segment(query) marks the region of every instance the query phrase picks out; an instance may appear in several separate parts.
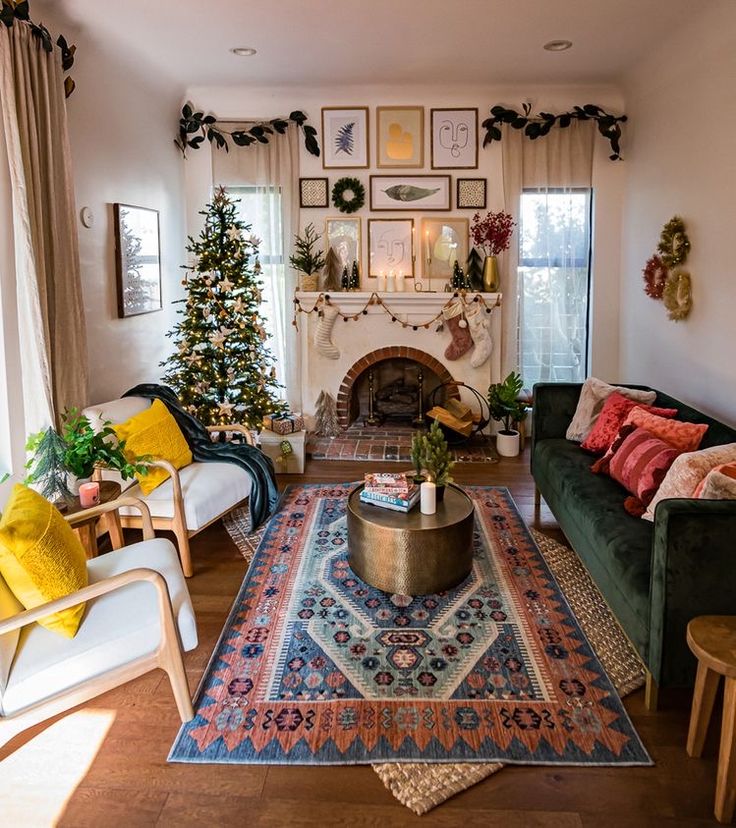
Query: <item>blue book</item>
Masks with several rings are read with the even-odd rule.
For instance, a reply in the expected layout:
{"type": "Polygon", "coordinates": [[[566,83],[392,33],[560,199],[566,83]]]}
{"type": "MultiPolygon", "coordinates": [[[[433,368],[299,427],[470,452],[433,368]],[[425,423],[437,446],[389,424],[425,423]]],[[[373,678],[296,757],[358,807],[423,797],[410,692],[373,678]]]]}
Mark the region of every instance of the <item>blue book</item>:
{"type": "Polygon", "coordinates": [[[418,502],[420,495],[418,490],[407,500],[386,495],[373,494],[364,490],[360,496],[361,502],[370,504],[376,506],[402,512],[408,512],[418,502]]]}

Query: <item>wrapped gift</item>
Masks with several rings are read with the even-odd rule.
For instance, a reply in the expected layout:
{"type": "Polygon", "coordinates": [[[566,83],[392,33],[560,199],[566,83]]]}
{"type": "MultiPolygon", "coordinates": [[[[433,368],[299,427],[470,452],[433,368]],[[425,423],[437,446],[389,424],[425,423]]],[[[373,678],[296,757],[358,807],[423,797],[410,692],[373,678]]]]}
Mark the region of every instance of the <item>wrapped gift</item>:
{"type": "Polygon", "coordinates": [[[300,431],[304,429],[304,421],[303,416],[299,413],[289,413],[277,415],[266,415],[263,419],[263,424],[265,428],[279,435],[291,434],[300,431]]]}

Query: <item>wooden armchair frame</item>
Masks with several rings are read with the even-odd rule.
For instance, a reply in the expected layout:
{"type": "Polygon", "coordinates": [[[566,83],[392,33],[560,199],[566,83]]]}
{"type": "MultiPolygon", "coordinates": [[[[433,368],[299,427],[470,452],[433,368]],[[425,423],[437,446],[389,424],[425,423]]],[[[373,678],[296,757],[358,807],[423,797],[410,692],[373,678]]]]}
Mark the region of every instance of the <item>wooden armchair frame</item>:
{"type": "MultiPolygon", "coordinates": [[[[156,590],[161,628],[161,639],[158,649],[152,654],[135,660],[52,696],[16,714],[0,715],[0,746],[19,733],[35,724],[108,691],[156,668],[161,668],[167,673],[182,722],[190,721],[194,715],[182,654],[179,635],[165,578],[156,569],[136,568],[104,579],[66,596],[0,621],[0,635],[19,629],[46,616],[137,582],[150,582],[156,590]]],[[[137,508],[141,514],[140,519],[144,540],[154,540],[155,534],[149,510],[143,502],[134,497],[123,497],[79,512],[65,518],[71,525],[125,506],[137,508]]]]}

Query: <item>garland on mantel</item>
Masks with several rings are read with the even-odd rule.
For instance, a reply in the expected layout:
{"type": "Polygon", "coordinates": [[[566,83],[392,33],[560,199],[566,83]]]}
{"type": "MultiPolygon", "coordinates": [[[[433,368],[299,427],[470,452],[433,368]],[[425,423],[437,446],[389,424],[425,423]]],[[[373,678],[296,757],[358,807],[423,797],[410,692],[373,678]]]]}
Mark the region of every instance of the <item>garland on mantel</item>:
{"type": "MultiPolygon", "coordinates": [[[[428,329],[436,322],[442,319],[442,311],[446,308],[455,300],[459,298],[463,305],[480,302],[484,307],[487,314],[491,314],[493,310],[501,305],[501,298],[497,296],[495,303],[489,306],[482,294],[477,294],[472,298],[471,302],[467,301],[470,292],[464,290],[453,293],[438,314],[431,319],[421,324],[413,324],[400,319],[398,314],[392,311],[380,295],[376,292],[372,292],[362,309],[355,313],[346,314],[336,308],[338,314],[346,323],[350,320],[357,321],[362,316],[368,314],[368,308],[373,305],[380,306],[383,311],[391,317],[391,322],[400,324],[402,328],[410,328],[415,331],[421,329],[428,329]]],[[[335,306],[330,294],[320,293],[311,309],[302,308],[300,298],[295,297],[293,301],[295,309],[292,324],[298,331],[298,313],[308,314],[317,313],[320,318],[323,314],[322,306],[326,305],[335,306]]]]}
{"type": "MultiPolygon", "coordinates": [[[[43,24],[37,24],[30,20],[30,9],[28,0],[22,0],[18,3],[14,0],[3,0],[0,9],[0,22],[8,28],[12,28],[16,21],[29,25],[33,36],[40,41],[43,49],[50,54],[53,50],[54,43],[51,34],[43,24]]],[[[73,65],[76,46],[69,44],[63,35],[59,35],[56,42],[61,52],[62,66],[63,72],[68,72],[73,65]]],[[[75,81],[68,75],[64,81],[65,98],[69,97],[75,89],[75,81]]]]}
{"type": "Polygon", "coordinates": [[[205,115],[203,111],[195,111],[191,103],[186,103],[182,108],[179,123],[179,133],[174,142],[185,157],[187,148],[198,149],[206,138],[219,149],[229,150],[227,135],[236,146],[246,147],[256,143],[267,144],[274,133],[285,135],[290,122],[303,130],[305,147],[310,154],[319,157],[320,153],[316,129],[307,123],[307,116],[299,110],[292,111],[288,116],[254,124],[247,129],[240,129],[229,131],[219,125],[215,116],[211,114],[205,115]]]}
{"type": "Polygon", "coordinates": [[[546,136],[556,124],[562,129],[569,127],[573,120],[583,121],[594,120],[601,135],[609,141],[612,152],[609,160],[623,160],[620,151],[620,141],[622,133],[621,124],[627,121],[627,115],[615,116],[608,113],[594,103],[582,106],[574,106],[571,111],[555,115],[547,112],[541,112],[535,116],[531,115],[531,105],[526,103],[522,105],[522,113],[498,104],[490,108],[491,117],[481,123],[486,132],[483,142],[483,147],[494,141],[502,141],[502,132],[498,125],[505,123],[518,130],[524,130],[524,134],[531,140],[546,136]]]}

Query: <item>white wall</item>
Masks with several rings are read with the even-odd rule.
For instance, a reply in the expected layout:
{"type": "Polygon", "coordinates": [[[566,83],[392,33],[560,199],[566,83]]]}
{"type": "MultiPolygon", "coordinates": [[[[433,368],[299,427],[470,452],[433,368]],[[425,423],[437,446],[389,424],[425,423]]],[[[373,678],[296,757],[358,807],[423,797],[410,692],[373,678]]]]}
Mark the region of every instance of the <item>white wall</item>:
{"type": "MultiPolygon", "coordinates": [[[[431,174],[428,120],[430,107],[478,107],[481,122],[487,116],[491,106],[497,103],[516,105],[528,100],[536,110],[560,111],[572,105],[593,102],[617,112],[622,111],[622,95],[610,86],[578,87],[537,87],[410,86],[396,85],[389,86],[306,88],[191,87],[186,95],[196,107],[216,114],[219,119],[269,118],[286,114],[295,109],[302,109],[321,134],[321,106],[368,106],[370,110],[370,160],[375,163],[375,107],[381,105],[423,105],[425,109],[425,167],[411,172],[431,174]]],[[[618,380],[619,324],[618,320],[621,215],[625,178],[625,165],[608,161],[609,146],[603,138],[597,141],[593,175],[596,231],[593,260],[591,368],[594,374],[613,380],[618,380]]],[[[201,218],[197,213],[208,198],[211,179],[210,149],[206,147],[188,155],[186,173],[188,234],[199,233],[201,218]]],[[[488,177],[488,210],[498,210],[504,207],[500,143],[495,143],[485,149],[479,149],[479,170],[437,170],[438,174],[451,173],[454,205],[455,177],[488,177]]],[[[309,155],[302,146],[300,160],[302,177],[329,177],[330,187],[337,179],[346,175],[358,177],[366,188],[366,206],[357,214],[362,220],[364,273],[367,260],[367,217],[386,217],[385,213],[370,214],[368,208],[368,175],[392,172],[372,167],[366,170],[323,170],[321,159],[309,155]]],[[[324,229],[324,217],[339,215],[335,208],[301,210],[301,226],[313,222],[318,229],[324,229]]],[[[452,210],[453,214],[471,219],[475,210],[452,210]]],[[[419,236],[420,213],[413,215],[419,236]]]]}
{"type": "Polygon", "coordinates": [[[701,13],[671,37],[656,45],[651,56],[631,73],[626,82],[627,135],[625,151],[628,180],[626,197],[623,266],[621,285],[621,375],[630,381],[647,383],[736,425],[736,354],[734,314],[736,294],[734,230],[736,182],[736,95],[736,4],[730,0],[713,0],[701,6],[701,13]],[[662,225],[676,213],[684,218],[692,246],[686,268],[693,276],[694,307],[687,321],[668,322],[663,305],[644,295],[641,271],[648,257],[655,251],[662,225]]]}
{"type": "Polygon", "coordinates": [[[68,101],[69,124],[78,210],[88,205],[94,213],[94,226],[88,230],[78,221],[81,267],[87,323],[90,370],[90,402],[101,402],[115,397],[140,381],[157,381],[162,374],[158,364],[171,349],[164,333],[171,328],[176,314],[170,302],[182,294],[180,266],[185,257],[183,160],[173,143],[178,121],[179,94],[175,89],[159,85],[155,78],[106,50],[105,45],[86,40],[83,33],[76,35],[77,57],[72,73],[78,87],[68,101]],[[160,210],[160,227],[164,310],[155,313],[118,320],[117,309],[112,205],[115,201],[160,210]]]}

